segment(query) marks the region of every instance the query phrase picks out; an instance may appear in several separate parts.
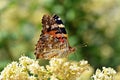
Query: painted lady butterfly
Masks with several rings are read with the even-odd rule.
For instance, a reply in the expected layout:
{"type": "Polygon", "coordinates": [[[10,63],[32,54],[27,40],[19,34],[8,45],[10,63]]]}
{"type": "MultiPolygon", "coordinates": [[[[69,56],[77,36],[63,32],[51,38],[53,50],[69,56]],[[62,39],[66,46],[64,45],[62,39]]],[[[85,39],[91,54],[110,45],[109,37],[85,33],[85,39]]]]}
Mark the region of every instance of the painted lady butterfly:
{"type": "Polygon", "coordinates": [[[75,48],[70,47],[68,40],[68,38],[65,28],[61,19],[56,15],[50,16],[48,15],[44,15],[42,19],[42,28],[43,26],[42,32],[38,41],[36,45],[35,54],[37,59],[40,58],[46,59],[50,59],[54,57],[58,57],[59,58],[64,57],[71,53],[72,52],[76,51],[75,50],[75,48]]]}

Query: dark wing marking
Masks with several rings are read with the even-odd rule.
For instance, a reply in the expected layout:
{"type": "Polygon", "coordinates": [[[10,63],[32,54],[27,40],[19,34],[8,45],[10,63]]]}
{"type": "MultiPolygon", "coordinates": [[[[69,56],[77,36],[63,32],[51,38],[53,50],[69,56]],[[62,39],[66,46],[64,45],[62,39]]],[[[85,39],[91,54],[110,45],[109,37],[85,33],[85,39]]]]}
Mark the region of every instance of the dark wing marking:
{"type": "Polygon", "coordinates": [[[57,27],[58,31],[57,30],[56,34],[60,34],[58,33],[63,34],[61,33],[66,34],[67,34],[67,33],[63,24],[62,20],[60,19],[61,18],[56,15],[53,15],[53,17],[55,21],[58,25],[58,29],[57,27]]]}
{"type": "Polygon", "coordinates": [[[57,24],[63,24],[62,20],[60,19],[61,18],[56,15],[53,15],[53,17],[55,20],[57,24]]]}

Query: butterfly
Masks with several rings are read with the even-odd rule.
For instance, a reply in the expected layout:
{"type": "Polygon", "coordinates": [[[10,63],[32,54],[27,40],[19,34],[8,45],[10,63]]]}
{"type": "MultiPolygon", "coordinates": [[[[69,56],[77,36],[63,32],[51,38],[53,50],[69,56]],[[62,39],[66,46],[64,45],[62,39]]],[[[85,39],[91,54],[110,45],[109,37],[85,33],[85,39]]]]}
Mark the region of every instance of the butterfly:
{"type": "Polygon", "coordinates": [[[39,58],[42,59],[40,58],[45,59],[50,59],[54,57],[60,58],[68,56],[68,54],[69,54],[75,51],[75,48],[73,48],[69,45],[67,31],[66,33],[65,26],[63,24],[62,20],[56,15],[51,16],[47,15],[44,15],[42,19],[42,31],[39,39],[36,45],[35,52],[36,58],[39,59],[39,58]]]}

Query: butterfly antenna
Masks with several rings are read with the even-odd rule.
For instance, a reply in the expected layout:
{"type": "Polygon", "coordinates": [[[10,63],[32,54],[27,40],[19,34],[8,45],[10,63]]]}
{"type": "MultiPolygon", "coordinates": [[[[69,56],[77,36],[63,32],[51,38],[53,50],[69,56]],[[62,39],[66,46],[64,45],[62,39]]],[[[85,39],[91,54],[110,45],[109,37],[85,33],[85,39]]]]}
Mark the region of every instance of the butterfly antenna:
{"type": "Polygon", "coordinates": [[[89,45],[86,43],[81,43],[83,44],[79,44],[75,47],[80,48],[87,47],[89,45]]]}

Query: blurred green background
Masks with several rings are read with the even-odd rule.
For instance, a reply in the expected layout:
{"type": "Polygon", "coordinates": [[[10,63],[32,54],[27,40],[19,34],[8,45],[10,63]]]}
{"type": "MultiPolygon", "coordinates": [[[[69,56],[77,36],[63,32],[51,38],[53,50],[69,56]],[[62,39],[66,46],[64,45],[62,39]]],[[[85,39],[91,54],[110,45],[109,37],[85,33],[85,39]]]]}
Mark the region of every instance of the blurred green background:
{"type": "Polygon", "coordinates": [[[120,63],[120,0],[0,0],[0,70],[2,70],[6,65],[12,61],[18,60],[21,55],[25,55],[31,57],[31,58],[35,58],[34,54],[35,45],[37,42],[42,29],[41,24],[41,19],[44,14],[48,14],[50,15],[55,14],[59,15],[62,19],[66,27],[67,33],[68,31],[70,45],[76,47],[77,49],[75,53],[76,54],[70,54],[69,59],[78,61],[83,59],[88,60],[91,65],[95,68],[101,68],[101,66],[106,66],[117,67],[120,63]]]}

